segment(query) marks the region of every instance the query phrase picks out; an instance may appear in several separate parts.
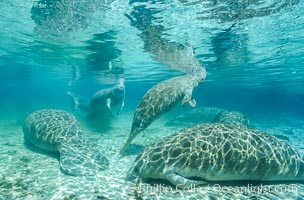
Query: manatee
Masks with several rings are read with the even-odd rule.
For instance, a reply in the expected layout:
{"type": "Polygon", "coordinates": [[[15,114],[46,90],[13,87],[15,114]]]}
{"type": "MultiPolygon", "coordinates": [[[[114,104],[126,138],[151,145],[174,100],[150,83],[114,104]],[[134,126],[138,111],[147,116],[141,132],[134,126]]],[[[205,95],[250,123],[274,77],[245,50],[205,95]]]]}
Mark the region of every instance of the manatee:
{"type": "Polygon", "coordinates": [[[193,89],[201,83],[205,78],[205,72],[204,67],[197,75],[189,74],[172,78],[159,83],[146,92],[137,107],[134,116],[130,134],[127,140],[120,153],[123,154],[127,147],[138,134],[142,131],[146,129],[149,125],[163,114],[167,112],[172,108],[180,101],[183,107],[188,103],[193,107],[197,106],[196,105],[196,101],[192,97],[192,93],[193,89]]]}
{"type": "Polygon", "coordinates": [[[100,112],[104,110],[104,106],[105,104],[107,108],[111,113],[112,111],[112,107],[117,106],[121,107],[120,108],[117,113],[118,114],[121,112],[124,106],[125,93],[125,89],[124,80],[122,77],[114,87],[97,91],[93,96],[90,103],[91,107],[91,110],[95,112],[100,112]]]}
{"type": "Polygon", "coordinates": [[[73,107],[79,109],[88,114],[88,116],[92,116],[109,112],[113,114],[112,108],[118,106],[119,106],[119,109],[117,113],[118,114],[121,112],[124,106],[125,92],[124,78],[120,78],[115,86],[97,91],[93,96],[91,100],[88,100],[69,91],[67,94],[72,97],[72,101],[73,107]]]}
{"type": "Polygon", "coordinates": [[[107,169],[109,165],[108,159],[97,149],[90,146],[84,136],[79,123],[73,115],[62,110],[48,109],[36,111],[27,116],[23,125],[24,139],[30,144],[39,149],[47,152],[58,153],[60,154],[60,169],[66,174],[74,176],[89,175],[94,175],[96,172],[107,169]]]}
{"type": "Polygon", "coordinates": [[[226,124],[237,125],[241,125],[247,127],[249,127],[249,121],[247,117],[243,114],[237,111],[223,111],[219,113],[218,113],[214,120],[214,122],[222,123],[226,124]]]}
{"type": "Polygon", "coordinates": [[[238,125],[242,125],[248,127],[249,127],[249,121],[247,117],[243,114],[237,111],[229,111],[222,108],[212,107],[198,107],[200,108],[195,108],[188,111],[177,116],[172,119],[168,120],[166,123],[167,126],[189,126],[204,123],[221,123],[238,125]]]}
{"type": "Polygon", "coordinates": [[[224,109],[216,107],[197,107],[192,109],[178,115],[169,120],[164,124],[167,126],[188,126],[186,127],[192,126],[197,124],[208,123],[213,123],[215,118],[220,112],[225,111],[224,109]]]}
{"type": "Polygon", "coordinates": [[[145,148],[143,152],[138,156],[129,172],[128,179],[139,177],[142,179],[161,179],[166,180],[177,186],[202,185],[212,181],[304,181],[304,163],[303,159],[298,151],[287,143],[271,135],[261,131],[241,126],[218,123],[212,124],[203,124],[184,129],[164,138],[157,142],[145,148]]]}

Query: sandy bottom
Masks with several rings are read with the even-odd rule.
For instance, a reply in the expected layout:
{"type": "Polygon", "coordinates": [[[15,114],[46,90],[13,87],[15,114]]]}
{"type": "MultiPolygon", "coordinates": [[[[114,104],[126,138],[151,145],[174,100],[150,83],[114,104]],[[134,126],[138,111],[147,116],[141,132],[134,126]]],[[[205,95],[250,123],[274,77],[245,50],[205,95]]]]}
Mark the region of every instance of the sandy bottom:
{"type": "MultiPolygon", "coordinates": [[[[63,174],[59,168],[59,163],[57,159],[52,157],[29,150],[23,143],[23,135],[20,122],[18,125],[15,120],[4,120],[0,121],[0,135],[1,139],[0,144],[0,199],[27,199],[32,200],[53,199],[73,200],[80,199],[138,199],[220,199],[304,199],[304,185],[295,183],[262,185],[258,184],[254,186],[250,184],[234,186],[225,186],[216,184],[202,187],[193,187],[177,189],[172,186],[165,185],[161,183],[154,185],[142,184],[136,185],[132,182],[125,180],[126,175],[136,156],[134,155],[122,157],[118,153],[128,136],[132,121],[133,113],[124,113],[116,119],[111,130],[105,133],[101,133],[90,130],[84,130],[91,143],[104,151],[105,155],[109,158],[110,164],[109,170],[99,172],[96,176],[78,177],[74,177],[63,174]]],[[[276,121],[262,118],[251,119],[251,124],[255,127],[268,132],[284,139],[296,147],[304,154],[302,147],[304,134],[304,123],[298,119],[292,119],[288,117],[285,119],[276,119],[276,121]]],[[[183,127],[173,126],[166,126],[167,118],[162,118],[158,120],[143,133],[137,137],[134,143],[140,145],[148,144],[183,127]]]]}

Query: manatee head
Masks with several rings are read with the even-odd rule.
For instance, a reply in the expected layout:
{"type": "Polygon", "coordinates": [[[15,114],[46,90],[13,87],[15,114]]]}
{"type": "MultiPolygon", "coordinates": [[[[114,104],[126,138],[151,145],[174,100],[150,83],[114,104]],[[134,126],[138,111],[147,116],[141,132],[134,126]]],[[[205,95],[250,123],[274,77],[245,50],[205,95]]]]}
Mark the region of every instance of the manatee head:
{"type": "Polygon", "coordinates": [[[125,94],[125,88],[116,87],[112,92],[114,94],[112,95],[119,99],[124,98],[125,94]]]}
{"type": "Polygon", "coordinates": [[[124,82],[125,82],[124,78],[119,78],[119,79],[116,85],[112,91],[112,95],[119,99],[124,98],[125,94],[125,87],[124,82]]]}
{"type": "Polygon", "coordinates": [[[199,61],[195,56],[195,54],[192,46],[187,46],[186,49],[187,54],[186,56],[189,60],[189,62],[187,62],[187,66],[189,67],[187,71],[189,73],[200,83],[204,81],[206,77],[206,71],[205,66],[202,66],[202,65],[199,61]]]}
{"type": "Polygon", "coordinates": [[[125,83],[125,79],[123,78],[119,78],[117,83],[116,87],[121,88],[125,89],[123,88],[125,88],[125,84],[123,83],[125,83]]]}
{"type": "Polygon", "coordinates": [[[206,71],[205,66],[196,65],[192,67],[191,74],[192,75],[199,81],[197,82],[201,82],[200,83],[204,81],[206,77],[206,71]]]}

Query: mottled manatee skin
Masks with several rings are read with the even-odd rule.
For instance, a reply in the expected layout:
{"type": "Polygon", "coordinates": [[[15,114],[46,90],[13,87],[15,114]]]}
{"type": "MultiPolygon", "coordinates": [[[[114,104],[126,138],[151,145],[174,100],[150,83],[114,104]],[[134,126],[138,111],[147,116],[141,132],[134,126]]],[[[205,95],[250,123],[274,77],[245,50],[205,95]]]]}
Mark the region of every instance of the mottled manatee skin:
{"type": "MultiPolygon", "coordinates": [[[[184,76],[176,77],[162,82],[151,88],[143,97],[141,101],[137,107],[136,111],[134,115],[131,133],[134,132],[141,131],[145,129],[155,120],[163,114],[167,112],[171,109],[180,101],[184,98],[187,93],[189,93],[192,95],[192,89],[198,85],[197,80],[191,76],[187,75],[184,76]]],[[[191,95],[188,101],[193,100],[191,95]]]]}
{"type": "Polygon", "coordinates": [[[178,115],[175,117],[167,121],[165,125],[168,126],[188,126],[186,127],[192,126],[197,124],[208,123],[213,123],[215,118],[220,112],[225,111],[224,109],[215,107],[197,107],[178,115]]]}
{"type": "Polygon", "coordinates": [[[25,139],[35,146],[47,151],[58,152],[58,146],[63,143],[76,142],[80,144],[80,145],[84,143],[84,141],[79,123],[74,116],[64,111],[47,109],[37,111],[31,114],[26,118],[23,126],[23,130],[25,139]]]}
{"type": "Polygon", "coordinates": [[[242,126],[228,125],[219,123],[199,125],[179,131],[169,136],[162,139],[158,142],[145,148],[142,154],[137,157],[131,172],[142,178],[146,178],[163,179],[168,180],[168,174],[174,173],[186,178],[190,178],[194,177],[208,181],[244,180],[267,181],[293,180],[300,181],[304,181],[304,163],[300,154],[295,149],[285,142],[269,134],[254,129],[250,129],[242,126]]]}
{"type": "Polygon", "coordinates": [[[200,82],[197,78],[191,75],[185,75],[183,76],[175,77],[162,82],[156,85],[149,90],[147,92],[143,97],[136,110],[134,115],[133,120],[131,131],[127,142],[121,151],[122,154],[126,148],[131,141],[142,131],[146,129],[150,124],[163,114],[167,112],[177,104],[177,102],[182,101],[182,106],[189,102],[193,100],[192,95],[193,88],[197,86],[200,82]]]}
{"type": "Polygon", "coordinates": [[[99,171],[107,169],[109,165],[108,159],[101,153],[99,149],[90,146],[83,136],[79,123],[73,115],[62,110],[47,109],[43,110],[39,110],[30,114],[25,120],[23,127],[24,137],[26,141],[39,148],[45,151],[52,152],[57,152],[61,155],[59,161],[61,170],[66,174],[74,176],[90,175],[94,175],[99,171]]]}
{"type": "Polygon", "coordinates": [[[183,80],[180,77],[172,79],[163,82],[155,86],[148,91],[143,97],[141,101],[137,107],[136,111],[134,115],[131,133],[135,130],[142,131],[155,120],[164,113],[168,112],[172,108],[177,104],[177,102],[181,100],[185,94],[185,90],[182,84],[176,85],[183,80]]]}
{"type": "Polygon", "coordinates": [[[241,125],[247,127],[249,127],[249,121],[245,115],[237,111],[221,111],[223,112],[217,113],[219,114],[215,117],[214,122],[219,123],[234,125],[241,125]]]}

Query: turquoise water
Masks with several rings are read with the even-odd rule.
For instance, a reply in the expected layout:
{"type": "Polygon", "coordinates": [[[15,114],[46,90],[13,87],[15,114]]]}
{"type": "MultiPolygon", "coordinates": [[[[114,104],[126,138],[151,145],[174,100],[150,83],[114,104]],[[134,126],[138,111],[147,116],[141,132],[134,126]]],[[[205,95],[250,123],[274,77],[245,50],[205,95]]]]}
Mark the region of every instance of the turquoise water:
{"type": "MultiPolygon", "coordinates": [[[[98,199],[98,195],[111,199],[135,199],[134,193],[128,193],[131,186],[124,178],[135,157],[133,155],[120,158],[118,153],[129,135],[135,110],[143,95],[154,85],[170,78],[190,72],[193,64],[206,67],[207,77],[193,92],[193,97],[197,103],[196,108],[177,106],[168,113],[155,121],[134,143],[142,147],[164,136],[188,126],[203,122],[196,118],[201,116],[200,108],[211,107],[239,111],[247,117],[253,127],[284,138],[302,153],[304,123],[304,4],[303,0],[223,1],[162,0],[156,1],[116,1],[112,0],[92,1],[73,1],[46,0],[42,1],[0,0],[0,129],[3,139],[1,147],[2,161],[1,167],[0,199],[62,199],[66,197],[84,199],[98,199]],[[29,150],[24,146],[21,127],[24,119],[28,114],[36,110],[46,108],[61,109],[73,113],[81,123],[91,142],[103,149],[109,158],[113,171],[101,173],[92,180],[72,178],[61,173],[56,159],[29,150]],[[85,113],[72,108],[67,92],[71,91],[89,100],[96,91],[114,86],[119,78],[125,78],[125,105],[122,113],[111,120],[110,129],[102,130],[85,121],[85,113]],[[118,196],[113,195],[117,188],[121,189],[118,196]],[[82,180],[85,186],[75,192],[80,186],[82,180]],[[38,176],[34,168],[41,172],[38,176]],[[49,171],[45,170],[48,165],[49,171]]],[[[152,194],[142,197],[149,199],[174,198],[187,199],[187,193],[170,194],[161,192],[159,196],[152,194]]],[[[216,194],[207,192],[196,198],[229,198],[233,194],[216,194]]],[[[300,184],[298,193],[288,193],[283,197],[292,199],[303,198],[304,193],[300,184]]],[[[262,198],[284,198],[271,194],[262,194],[262,198]]],[[[247,195],[240,194],[239,198],[247,198],[247,195]]]]}

